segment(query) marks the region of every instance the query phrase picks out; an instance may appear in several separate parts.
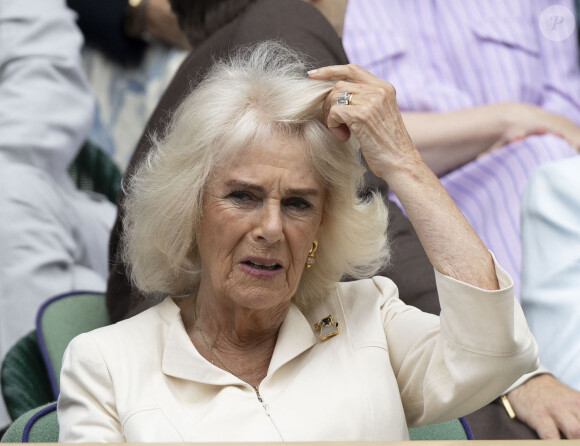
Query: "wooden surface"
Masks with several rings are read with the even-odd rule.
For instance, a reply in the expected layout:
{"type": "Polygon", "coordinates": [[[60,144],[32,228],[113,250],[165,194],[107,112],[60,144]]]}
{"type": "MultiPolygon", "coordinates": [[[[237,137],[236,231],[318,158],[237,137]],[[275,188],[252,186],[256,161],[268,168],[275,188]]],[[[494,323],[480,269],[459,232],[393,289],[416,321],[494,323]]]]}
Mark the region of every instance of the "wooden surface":
{"type": "MultiPolygon", "coordinates": [[[[560,446],[564,445],[568,446],[580,446],[580,440],[471,440],[448,440],[444,441],[409,441],[405,442],[401,441],[393,442],[322,442],[287,442],[283,444],[287,446],[373,446],[445,446],[449,445],[454,446],[480,446],[484,445],[497,446],[560,446]]],[[[282,443],[276,443],[261,442],[257,443],[183,443],[193,446],[265,446],[274,445],[278,446],[282,443]]],[[[165,445],[165,443],[143,443],[143,446],[158,446],[165,445]]],[[[103,446],[103,443],[84,443],[83,446],[103,446]]],[[[43,445],[49,445],[58,446],[64,443],[43,443],[43,445]]],[[[2,443],[2,445],[18,445],[22,446],[22,443],[2,443]]],[[[177,443],[166,443],[174,445],[177,443]]],[[[108,443],[112,445],[117,443],[108,443]]]]}

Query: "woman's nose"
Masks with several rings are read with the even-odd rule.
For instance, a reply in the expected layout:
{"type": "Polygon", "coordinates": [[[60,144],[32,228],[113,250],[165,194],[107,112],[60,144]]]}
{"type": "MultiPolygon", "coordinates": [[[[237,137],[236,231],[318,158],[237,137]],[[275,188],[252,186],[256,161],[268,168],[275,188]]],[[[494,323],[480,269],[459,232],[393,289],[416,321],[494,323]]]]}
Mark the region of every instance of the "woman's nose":
{"type": "Polygon", "coordinates": [[[279,203],[268,203],[261,207],[258,213],[256,225],[254,231],[255,237],[260,240],[270,243],[278,242],[282,238],[283,230],[283,225],[281,208],[279,203]]]}

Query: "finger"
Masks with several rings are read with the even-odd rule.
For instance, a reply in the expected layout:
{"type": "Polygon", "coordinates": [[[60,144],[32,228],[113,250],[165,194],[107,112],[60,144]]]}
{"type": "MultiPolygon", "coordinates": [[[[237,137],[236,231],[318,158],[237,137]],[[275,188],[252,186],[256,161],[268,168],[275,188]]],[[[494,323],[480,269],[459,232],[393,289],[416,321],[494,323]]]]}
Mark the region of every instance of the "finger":
{"type": "Polygon", "coordinates": [[[529,424],[537,433],[540,439],[560,439],[560,432],[554,420],[549,416],[544,416],[534,422],[530,422],[529,424]]]}
{"type": "Polygon", "coordinates": [[[364,99],[359,95],[353,95],[350,105],[338,105],[334,96],[329,99],[329,104],[325,105],[324,118],[326,126],[342,141],[346,141],[350,137],[351,127],[354,122],[360,120],[359,113],[361,106],[355,104],[358,103],[364,103],[364,99]],[[355,102],[355,97],[358,98],[356,103],[355,102]]]}
{"type": "Polygon", "coordinates": [[[543,126],[539,126],[534,129],[533,129],[531,133],[533,134],[540,135],[548,133],[548,130],[543,126]]]}
{"type": "Polygon", "coordinates": [[[325,124],[338,139],[342,141],[348,140],[350,136],[350,131],[349,127],[351,115],[353,112],[352,105],[335,105],[337,104],[331,106],[327,114],[325,114],[325,124]]]}
{"type": "MultiPolygon", "coordinates": [[[[384,119],[392,120],[393,126],[399,119],[402,123],[398,109],[394,100],[394,88],[392,92],[387,88],[370,88],[356,84],[349,84],[355,86],[352,101],[349,105],[339,105],[335,103],[336,93],[332,92],[326,99],[324,114],[324,121],[329,129],[334,129],[346,125],[359,139],[361,136],[360,131],[366,129],[371,133],[384,132],[384,119]]],[[[362,140],[358,140],[362,145],[362,140]]]]}
{"type": "Polygon", "coordinates": [[[343,107],[346,105],[338,103],[338,99],[341,94],[347,93],[349,98],[349,102],[348,106],[357,105],[357,106],[371,103],[374,97],[381,96],[380,87],[367,84],[361,84],[344,81],[338,81],[326,97],[323,103],[323,110],[327,115],[332,107],[343,107]]]}
{"type": "Polygon", "coordinates": [[[350,137],[350,131],[347,125],[345,124],[340,124],[336,127],[328,127],[331,132],[332,133],[333,133],[336,138],[343,142],[347,142],[350,137]]]}
{"type": "Polygon", "coordinates": [[[558,418],[557,421],[559,429],[564,435],[568,439],[580,439],[580,421],[577,416],[573,413],[562,411],[562,413],[557,415],[558,418]]]}
{"type": "Polygon", "coordinates": [[[346,65],[337,65],[322,67],[308,72],[308,74],[312,79],[323,80],[331,80],[335,81],[342,80],[347,80],[353,82],[365,82],[367,83],[379,81],[381,80],[359,66],[351,63],[346,65]]]}
{"type": "Polygon", "coordinates": [[[343,107],[352,107],[356,96],[360,101],[364,101],[363,97],[365,93],[369,93],[365,86],[343,81],[338,81],[333,90],[328,94],[323,103],[323,122],[340,141],[347,141],[350,137],[350,131],[348,123],[344,114],[353,110],[347,110],[343,107]],[[351,96],[350,105],[338,105],[337,100],[340,93],[348,92],[351,96]],[[342,112],[338,115],[332,112],[333,110],[342,112]]]}
{"type": "Polygon", "coordinates": [[[360,99],[363,94],[368,92],[364,85],[343,81],[338,81],[335,85],[332,91],[329,92],[323,103],[323,112],[326,117],[333,106],[343,107],[345,105],[339,105],[337,101],[338,98],[341,93],[348,93],[350,96],[350,105],[353,105],[356,96],[360,99]]]}

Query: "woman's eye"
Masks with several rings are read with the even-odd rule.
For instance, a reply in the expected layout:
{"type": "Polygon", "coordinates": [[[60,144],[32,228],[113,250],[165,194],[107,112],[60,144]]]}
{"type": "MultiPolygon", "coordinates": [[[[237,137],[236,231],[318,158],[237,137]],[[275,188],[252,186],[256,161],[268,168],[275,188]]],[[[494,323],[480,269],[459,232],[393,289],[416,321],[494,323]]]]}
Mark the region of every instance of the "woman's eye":
{"type": "Polygon", "coordinates": [[[286,200],[285,204],[289,207],[294,208],[292,209],[302,210],[311,208],[312,206],[308,201],[302,198],[291,198],[286,200]]]}
{"type": "Polygon", "coordinates": [[[234,200],[235,201],[239,201],[241,202],[246,201],[252,199],[252,195],[247,192],[241,191],[233,191],[227,196],[230,198],[234,200]]]}
{"type": "Polygon", "coordinates": [[[251,192],[242,190],[237,190],[229,193],[227,197],[229,199],[233,202],[239,204],[237,205],[249,206],[249,205],[253,206],[258,203],[261,199],[260,197],[251,192]]]}

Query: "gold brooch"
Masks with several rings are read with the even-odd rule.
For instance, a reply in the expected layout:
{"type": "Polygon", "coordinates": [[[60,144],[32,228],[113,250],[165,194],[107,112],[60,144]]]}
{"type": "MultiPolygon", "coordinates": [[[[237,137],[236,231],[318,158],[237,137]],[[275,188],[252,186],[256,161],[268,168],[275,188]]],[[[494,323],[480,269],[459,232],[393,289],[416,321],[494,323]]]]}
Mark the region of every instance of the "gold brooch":
{"type": "Polygon", "coordinates": [[[320,330],[319,337],[322,341],[326,340],[340,333],[340,328],[339,323],[334,321],[333,315],[329,315],[314,324],[314,328],[320,330]]]}

